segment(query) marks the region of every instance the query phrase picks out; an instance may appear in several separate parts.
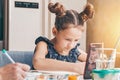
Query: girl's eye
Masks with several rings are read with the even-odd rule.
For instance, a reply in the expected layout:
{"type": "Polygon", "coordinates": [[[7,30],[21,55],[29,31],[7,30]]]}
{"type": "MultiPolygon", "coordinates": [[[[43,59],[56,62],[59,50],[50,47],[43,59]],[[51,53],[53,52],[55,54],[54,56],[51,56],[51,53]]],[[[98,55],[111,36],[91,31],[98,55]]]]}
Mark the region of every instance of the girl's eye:
{"type": "Polygon", "coordinates": [[[68,41],[72,41],[70,39],[66,39],[68,41]]]}
{"type": "Polygon", "coordinates": [[[70,41],[70,39],[65,39],[68,41],[70,41]]]}
{"type": "MultiPolygon", "coordinates": [[[[73,41],[70,39],[65,39],[68,41],[73,41]]],[[[80,40],[75,40],[75,42],[78,42],[80,40]]]]}
{"type": "MultiPolygon", "coordinates": [[[[71,39],[66,39],[67,41],[71,41],[71,39]]],[[[75,41],[75,42],[80,40],[77,39],[73,41],[75,41]]]]}
{"type": "Polygon", "coordinates": [[[75,40],[76,42],[80,40],[75,40]]]}

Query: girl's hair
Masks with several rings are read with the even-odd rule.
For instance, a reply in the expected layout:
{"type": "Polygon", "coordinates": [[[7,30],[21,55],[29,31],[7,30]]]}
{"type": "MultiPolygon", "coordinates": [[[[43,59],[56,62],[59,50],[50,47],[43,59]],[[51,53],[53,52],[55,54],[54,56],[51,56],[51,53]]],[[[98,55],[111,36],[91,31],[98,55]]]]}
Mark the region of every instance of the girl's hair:
{"type": "Polygon", "coordinates": [[[64,5],[61,5],[61,4],[57,2],[58,3],[52,4],[54,3],[49,3],[48,7],[49,11],[56,14],[55,24],[55,28],[56,27],[58,31],[63,30],[69,27],[67,25],[71,24],[78,25],[82,25],[83,27],[84,23],[84,22],[88,21],[87,20],[92,18],[94,14],[94,8],[92,4],[88,3],[87,4],[84,10],[80,13],[76,12],[78,11],[72,10],[64,10],[66,9],[62,6],[64,5]]]}

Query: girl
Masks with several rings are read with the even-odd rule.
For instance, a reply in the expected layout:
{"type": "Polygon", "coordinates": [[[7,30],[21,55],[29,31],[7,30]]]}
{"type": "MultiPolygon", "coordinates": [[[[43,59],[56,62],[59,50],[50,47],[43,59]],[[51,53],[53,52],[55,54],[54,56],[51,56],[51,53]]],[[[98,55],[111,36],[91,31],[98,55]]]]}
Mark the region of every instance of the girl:
{"type": "Polygon", "coordinates": [[[52,4],[54,3],[49,3],[48,8],[50,12],[55,13],[56,17],[55,22],[55,26],[52,30],[52,32],[54,36],[54,38],[50,40],[44,37],[38,37],[35,42],[36,45],[35,52],[33,59],[33,65],[35,69],[40,70],[52,70],[67,71],[76,72],[80,74],[83,74],[84,70],[85,63],[87,54],[81,50],[79,49],[79,45],[78,43],[83,31],[84,31],[84,27],[83,27],[85,22],[89,19],[93,17],[94,12],[93,7],[91,4],[87,4],[86,7],[83,12],[79,13],[77,11],[73,10],[65,10],[63,6],[64,5],[58,4],[60,3],[52,4]],[[77,60],[82,61],[76,63],[77,60]]]}

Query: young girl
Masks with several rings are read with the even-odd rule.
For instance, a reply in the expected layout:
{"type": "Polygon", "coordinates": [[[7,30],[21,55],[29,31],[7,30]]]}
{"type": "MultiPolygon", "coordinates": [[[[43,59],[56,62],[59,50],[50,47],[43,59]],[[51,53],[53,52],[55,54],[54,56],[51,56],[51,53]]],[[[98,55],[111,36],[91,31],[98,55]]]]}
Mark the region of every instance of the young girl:
{"type": "Polygon", "coordinates": [[[60,3],[52,4],[54,3],[49,3],[48,8],[50,12],[55,13],[56,17],[55,22],[55,26],[52,30],[52,32],[54,36],[54,38],[50,40],[44,37],[38,37],[35,42],[36,45],[35,52],[33,59],[33,65],[35,69],[40,70],[50,70],[67,71],[76,72],[80,74],[83,74],[84,70],[85,63],[87,54],[81,50],[79,48],[79,40],[81,36],[83,31],[84,31],[84,24],[88,19],[93,17],[94,12],[93,7],[91,4],[87,4],[86,7],[83,12],[79,13],[77,11],[73,10],[65,10],[63,6],[64,5],[58,4],[60,3]],[[75,62],[77,61],[82,61],[80,62],[75,62]]]}

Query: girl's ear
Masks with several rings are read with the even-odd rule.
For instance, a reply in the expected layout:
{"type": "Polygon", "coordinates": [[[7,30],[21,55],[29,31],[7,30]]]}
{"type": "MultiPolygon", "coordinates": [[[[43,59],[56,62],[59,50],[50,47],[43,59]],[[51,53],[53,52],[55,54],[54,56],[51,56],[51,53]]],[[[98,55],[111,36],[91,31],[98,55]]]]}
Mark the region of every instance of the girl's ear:
{"type": "Polygon", "coordinates": [[[53,35],[55,36],[57,33],[58,32],[56,28],[54,27],[53,26],[52,31],[53,35]]]}

